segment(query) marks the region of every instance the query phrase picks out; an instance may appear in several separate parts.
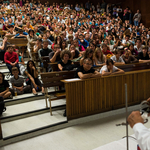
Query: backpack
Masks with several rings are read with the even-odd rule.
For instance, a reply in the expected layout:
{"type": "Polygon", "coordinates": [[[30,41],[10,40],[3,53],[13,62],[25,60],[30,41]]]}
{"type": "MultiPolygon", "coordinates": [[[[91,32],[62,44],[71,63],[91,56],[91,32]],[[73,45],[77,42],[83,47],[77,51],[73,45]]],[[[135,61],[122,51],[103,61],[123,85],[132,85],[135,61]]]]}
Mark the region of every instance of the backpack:
{"type": "Polygon", "coordinates": [[[1,117],[2,113],[6,111],[6,109],[3,97],[0,96],[0,115],[1,117]]]}

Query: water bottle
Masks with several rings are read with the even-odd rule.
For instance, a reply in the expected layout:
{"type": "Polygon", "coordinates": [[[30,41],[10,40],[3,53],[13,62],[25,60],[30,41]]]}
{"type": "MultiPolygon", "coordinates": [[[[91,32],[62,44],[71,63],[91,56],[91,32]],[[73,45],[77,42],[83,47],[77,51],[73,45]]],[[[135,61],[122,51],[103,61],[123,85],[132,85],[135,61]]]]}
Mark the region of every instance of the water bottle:
{"type": "Polygon", "coordinates": [[[15,87],[14,90],[15,96],[17,96],[17,91],[15,87]]]}

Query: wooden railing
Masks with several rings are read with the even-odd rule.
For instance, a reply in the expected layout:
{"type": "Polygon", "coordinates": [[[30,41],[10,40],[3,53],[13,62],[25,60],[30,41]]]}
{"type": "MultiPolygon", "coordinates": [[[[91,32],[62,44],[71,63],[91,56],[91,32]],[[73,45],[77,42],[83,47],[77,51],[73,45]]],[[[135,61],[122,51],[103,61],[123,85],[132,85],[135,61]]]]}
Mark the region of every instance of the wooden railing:
{"type": "Polygon", "coordinates": [[[147,99],[150,95],[150,69],[145,70],[136,71],[128,72],[124,73],[126,74],[119,75],[115,75],[97,78],[73,81],[68,80],[70,81],[65,80],[61,81],[65,83],[66,95],[66,104],[67,116],[68,120],[69,120],[90,115],[115,109],[121,108],[125,106],[125,88],[124,86],[126,82],[127,84],[128,98],[128,104],[129,106],[133,105],[138,104],[143,100],[147,99]]]}

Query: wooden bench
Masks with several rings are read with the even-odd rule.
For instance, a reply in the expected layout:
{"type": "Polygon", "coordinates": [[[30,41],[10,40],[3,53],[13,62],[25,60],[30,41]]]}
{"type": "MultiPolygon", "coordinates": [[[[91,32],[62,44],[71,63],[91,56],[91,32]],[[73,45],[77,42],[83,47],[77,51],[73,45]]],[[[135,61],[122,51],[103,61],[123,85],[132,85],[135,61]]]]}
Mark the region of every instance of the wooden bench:
{"type": "MultiPolygon", "coordinates": [[[[51,65],[52,71],[59,71],[58,67],[58,63],[54,62],[56,63],[49,63],[50,67],[51,65]]],[[[78,61],[79,62],[74,62],[75,65],[77,65],[77,67],[80,66],[80,62],[78,61]]]]}
{"type": "Polygon", "coordinates": [[[46,71],[47,72],[48,72],[48,68],[50,60],[49,61],[49,56],[43,56],[45,57],[41,57],[41,60],[43,64],[43,66],[46,71]]]}
{"type": "Polygon", "coordinates": [[[48,107],[47,100],[49,101],[50,109],[50,113],[52,116],[51,101],[53,101],[58,100],[66,97],[66,95],[64,92],[63,94],[61,90],[55,91],[53,95],[54,96],[52,99],[52,95],[48,93],[48,88],[53,87],[60,86],[58,87],[63,86],[64,86],[64,83],[61,82],[61,80],[74,78],[75,72],[76,71],[63,71],[61,72],[55,72],[41,73],[40,76],[41,74],[41,79],[43,83],[43,86],[45,91],[45,95],[46,107],[48,107]]]}

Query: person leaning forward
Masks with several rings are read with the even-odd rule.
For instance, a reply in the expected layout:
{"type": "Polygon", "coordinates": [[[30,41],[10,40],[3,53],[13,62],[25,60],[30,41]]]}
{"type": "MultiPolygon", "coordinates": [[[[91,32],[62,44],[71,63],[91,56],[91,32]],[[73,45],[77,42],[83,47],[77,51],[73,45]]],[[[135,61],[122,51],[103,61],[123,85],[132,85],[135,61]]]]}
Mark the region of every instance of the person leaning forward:
{"type": "Polygon", "coordinates": [[[92,68],[92,60],[90,58],[86,58],[85,60],[84,58],[83,65],[84,66],[80,66],[76,71],[75,77],[78,78],[82,79],[93,78],[100,77],[101,75],[99,72],[95,71],[96,70],[92,68]]]}

